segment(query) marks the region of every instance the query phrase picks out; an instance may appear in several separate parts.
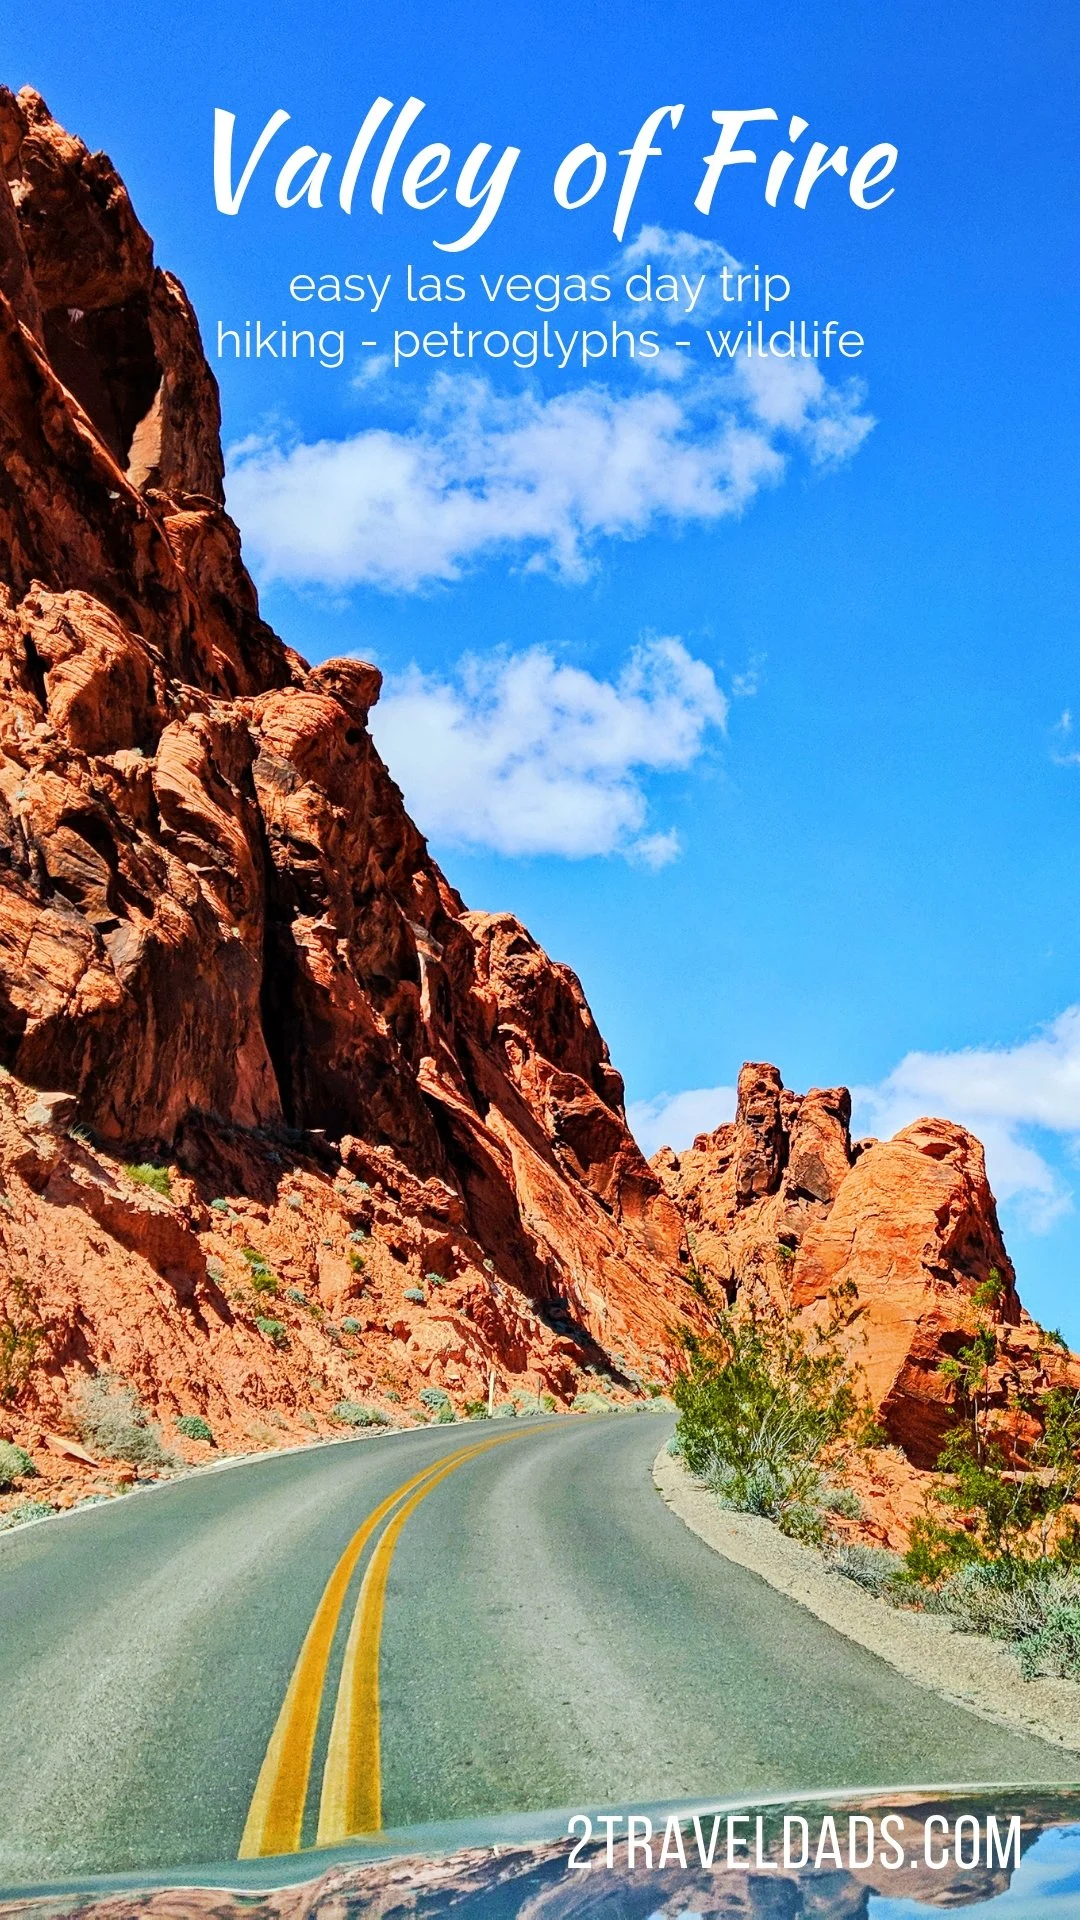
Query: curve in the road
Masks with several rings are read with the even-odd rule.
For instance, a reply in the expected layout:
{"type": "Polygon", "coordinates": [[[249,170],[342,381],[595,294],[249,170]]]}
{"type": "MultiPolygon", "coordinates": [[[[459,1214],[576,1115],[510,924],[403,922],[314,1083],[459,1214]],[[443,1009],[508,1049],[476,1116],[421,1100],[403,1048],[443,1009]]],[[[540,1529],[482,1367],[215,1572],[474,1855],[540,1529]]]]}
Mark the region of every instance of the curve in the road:
{"type": "Polygon", "coordinates": [[[914,1684],[749,1573],[711,1552],[657,1497],[650,1470],[663,1430],[656,1415],[540,1420],[479,1442],[476,1428],[448,1425],[269,1457],[0,1537],[0,1880],[9,1885],[128,1870],[155,1871],[234,1860],[279,1724],[291,1782],[280,1826],[250,1827],[245,1850],[277,1845],[285,1862],[316,1841],[334,1698],[362,1705],[378,1678],[378,1760],[370,1759],[375,1715],[361,1711],[369,1760],[348,1756],[334,1832],[379,1824],[373,1801],[360,1805],[357,1775],[378,1773],[380,1822],[393,1831],[461,1819],[482,1833],[516,1812],[950,1781],[1058,1782],[1075,1776],[1075,1757],[1040,1740],[981,1720],[914,1684]],[[343,1682],[351,1622],[354,1652],[343,1682]]]}

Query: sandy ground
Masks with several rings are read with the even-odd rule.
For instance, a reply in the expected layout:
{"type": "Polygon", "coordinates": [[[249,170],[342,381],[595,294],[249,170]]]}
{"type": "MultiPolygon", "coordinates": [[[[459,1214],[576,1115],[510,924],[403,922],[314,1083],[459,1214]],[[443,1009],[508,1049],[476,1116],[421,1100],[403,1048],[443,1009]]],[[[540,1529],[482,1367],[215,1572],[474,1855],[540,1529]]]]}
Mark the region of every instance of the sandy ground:
{"type": "Polygon", "coordinates": [[[753,1515],[724,1511],[710,1491],[696,1482],[681,1460],[661,1450],[654,1461],[653,1478],[662,1498],[673,1512],[715,1551],[756,1574],[843,1635],[873,1653],[908,1678],[989,1721],[1038,1736],[1080,1754],[1080,1683],[1047,1678],[1024,1681],[1013,1655],[1000,1643],[985,1636],[961,1632],[946,1618],[897,1609],[829,1569],[818,1551],[786,1537],[769,1521],[753,1515]]]}

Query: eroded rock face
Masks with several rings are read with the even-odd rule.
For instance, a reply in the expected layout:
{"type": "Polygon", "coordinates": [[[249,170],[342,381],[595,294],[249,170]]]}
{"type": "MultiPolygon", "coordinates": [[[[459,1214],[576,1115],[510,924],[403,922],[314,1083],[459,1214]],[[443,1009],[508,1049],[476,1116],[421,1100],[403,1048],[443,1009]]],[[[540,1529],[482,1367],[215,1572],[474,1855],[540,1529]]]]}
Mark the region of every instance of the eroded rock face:
{"type": "Polygon", "coordinates": [[[1020,1305],[979,1141],[963,1128],[941,1119],[921,1119],[887,1141],[851,1142],[851,1097],[844,1087],[791,1094],[773,1066],[750,1063],[740,1072],[736,1121],[697,1138],[691,1150],[678,1156],[665,1149],[652,1162],[682,1213],[702,1278],[733,1301],[744,1288],[761,1288],[796,1312],[813,1314],[853,1284],[849,1337],[882,1424],[917,1467],[934,1467],[945,1432],[955,1421],[954,1391],[939,1369],[970,1338],[980,1316],[994,1320],[1000,1353],[993,1374],[994,1405],[1007,1413],[1019,1446],[1026,1434],[1021,1395],[1080,1378],[1080,1368],[1066,1355],[1053,1355],[1020,1305]],[[989,1282],[997,1301],[978,1307],[974,1295],[989,1282]]]}
{"type": "Polygon", "coordinates": [[[223,500],[218,395],[183,288],[154,264],[153,248],[112,165],[57,125],[36,93],[0,95],[0,1061],[12,1077],[8,1119],[0,1128],[21,1244],[6,1253],[44,1328],[19,1403],[59,1422],[73,1371],[109,1365],[134,1380],[151,1409],[211,1411],[220,1428],[273,1398],[318,1420],[351,1389],[411,1397],[421,1382],[472,1395],[519,1386],[566,1401],[602,1373],[622,1392],[671,1371],[673,1325],[697,1314],[679,1213],[625,1127],[622,1087],[574,974],[550,961],[512,917],[470,914],[432,861],[366,729],[380,675],[351,659],[309,669],[263,622],[223,500]],[[282,1310],[289,1345],[268,1343],[214,1233],[246,1207],[257,1193],[266,1254],[319,1314],[282,1310]],[[34,1092],[69,1096],[86,1141],[49,1131],[55,1165],[20,1144],[34,1092]],[[335,1183],[342,1170],[376,1197],[360,1286],[335,1183]],[[117,1167],[155,1154],[178,1169],[174,1198],[141,1199],[117,1167]],[[165,1260],[157,1220],[171,1213],[179,1252],[165,1260]],[[290,1210],[281,1194],[298,1167],[308,1196],[290,1210]],[[297,1212],[323,1222],[317,1238],[296,1239],[297,1212]],[[339,1318],[363,1320],[342,1346],[339,1318]]]}

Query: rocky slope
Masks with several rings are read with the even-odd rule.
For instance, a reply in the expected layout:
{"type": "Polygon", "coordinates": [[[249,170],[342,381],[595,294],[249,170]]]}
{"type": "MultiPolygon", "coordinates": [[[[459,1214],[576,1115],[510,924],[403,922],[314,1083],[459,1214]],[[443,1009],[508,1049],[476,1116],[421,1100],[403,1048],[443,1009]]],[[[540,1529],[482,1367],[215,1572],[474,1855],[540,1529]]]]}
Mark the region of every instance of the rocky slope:
{"type": "Polygon", "coordinates": [[[223,499],[217,392],[183,288],[160,268],[113,166],[58,126],[36,93],[0,93],[0,1057],[8,1076],[0,1090],[0,1362],[8,1432],[70,1434],[70,1391],[90,1371],[114,1370],[160,1420],[201,1413],[222,1439],[300,1438],[345,1397],[416,1410],[423,1386],[463,1400],[540,1393],[563,1405],[597,1384],[623,1397],[670,1372],[673,1324],[698,1314],[679,1214],[626,1129],[621,1085],[574,974],[549,960],[514,918],[468,913],[429,855],[366,730],[380,675],[352,658],[310,668],[264,624],[223,499]],[[150,1161],[168,1170],[156,1192],[123,1169],[150,1161]]]}

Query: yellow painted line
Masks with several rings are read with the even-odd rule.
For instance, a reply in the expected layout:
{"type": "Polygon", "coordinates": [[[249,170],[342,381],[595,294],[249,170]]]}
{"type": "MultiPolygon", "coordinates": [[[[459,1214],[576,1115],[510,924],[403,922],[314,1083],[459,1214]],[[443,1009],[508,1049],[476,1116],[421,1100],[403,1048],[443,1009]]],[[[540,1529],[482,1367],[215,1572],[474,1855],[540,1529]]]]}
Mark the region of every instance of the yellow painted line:
{"type": "MultiPolygon", "coordinates": [[[[445,1476],[446,1464],[441,1459],[403,1483],[371,1513],[349,1543],[330,1576],[303,1643],[264,1758],[246,1820],[238,1856],[245,1859],[298,1851],[302,1844],[302,1828],[316,1732],[326,1672],[340,1612],[353,1573],[368,1542],[397,1503],[426,1482],[445,1476]]],[[[466,1449],[454,1458],[455,1466],[496,1442],[489,1441],[466,1449]]]]}
{"type": "Polygon", "coordinates": [[[369,1562],[359,1594],[344,1657],[323,1777],[316,1845],[320,1847],[338,1844],[359,1834],[375,1834],[381,1830],[381,1744],[379,1682],[380,1641],[387,1583],[393,1554],[403,1528],[422,1500],[466,1459],[515,1437],[509,1435],[486,1442],[442,1466],[411,1496],[385,1528],[369,1562]]]}

